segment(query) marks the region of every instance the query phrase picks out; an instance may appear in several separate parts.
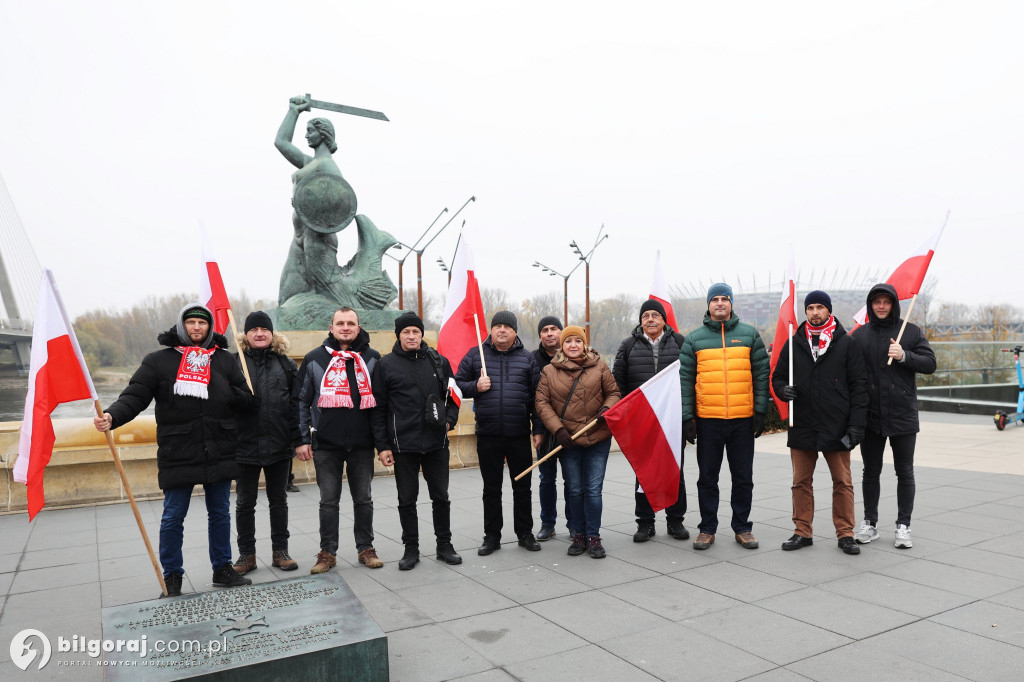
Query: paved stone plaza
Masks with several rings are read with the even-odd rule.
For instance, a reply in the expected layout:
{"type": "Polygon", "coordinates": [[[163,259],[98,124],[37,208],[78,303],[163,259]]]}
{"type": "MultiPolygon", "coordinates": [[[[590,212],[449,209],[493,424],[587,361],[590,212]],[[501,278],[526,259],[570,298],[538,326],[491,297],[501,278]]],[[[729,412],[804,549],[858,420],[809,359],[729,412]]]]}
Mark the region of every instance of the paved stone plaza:
{"type": "MultiPolygon", "coordinates": [[[[389,476],[374,480],[376,549],[386,564],[377,571],[358,566],[351,536],[351,504],[346,488],[342,500],[342,546],[337,569],[388,636],[391,680],[930,680],[1022,680],[1024,671],[1024,427],[998,432],[988,417],[927,414],[917,446],[917,502],[912,525],[914,548],[894,549],[895,481],[888,454],[882,489],[880,539],[852,557],[837,550],[830,514],[830,479],[821,459],[816,478],[815,546],[785,553],[778,546],[792,534],[789,460],[783,433],[758,439],[752,520],[762,548],[747,551],[731,540],[726,484],[717,543],[704,553],[667,536],[662,513],[654,540],[634,545],[632,471],[620,453],[612,453],[605,485],[604,538],[608,558],[567,557],[564,528],[536,554],[517,547],[511,528],[511,489],[505,481],[506,525],[503,550],[484,558],[475,554],[482,535],[481,481],[476,469],[451,472],[454,544],[465,562],[452,568],[427,557],[411,572],[396,570],[402,551],[394,481],[389,476]]],[[[86,654],[57,653],[43,670],[23,672],[12,664],[9,645],[14,634],[29,627],[55,637],[101,638],[101,608],[153,598],[160,592],[128,504],[43,511],[31,525],[24,512],[0,517],[0,678],[102,680],[103,668],[58,666],[59,661],[92,661],[86,654]]],[[[257,512],[259,569],[249,575],[256,583],[307,574],[318,548],[317,487],[305,486],[290,498],[291,554],[301,566],[291,575],[270,567],[269,521],[262,493],[257,512]]],[[[199,497],[186,523],[184,593],[211,590],[204,507],[199,497]]],[[[688,530],[696,529],[696,466],[688,448],[685,466],[689,495],[688,530]]],[[[160,502],[140,503],[152,541],[156,545],[160,502]]],[[[432,552],[429,501],[419,509],[424,551],[432,552]]],[[[854,473],[860,514],[860,465],[855,452],[854,473]]]]}

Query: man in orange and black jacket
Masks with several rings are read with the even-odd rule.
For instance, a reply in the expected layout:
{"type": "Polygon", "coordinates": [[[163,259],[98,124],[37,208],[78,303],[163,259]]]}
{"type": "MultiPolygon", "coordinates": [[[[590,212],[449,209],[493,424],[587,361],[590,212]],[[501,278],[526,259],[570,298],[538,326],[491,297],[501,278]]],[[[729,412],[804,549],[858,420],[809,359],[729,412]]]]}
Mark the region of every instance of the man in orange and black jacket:
{"type": "Polygon", "coordinates": [[[758,547],[749,518],[752,503],[754,439],[762,434],[770,398],[769,388],[770,360],[760,336],[753,326],[741,322],[733,312],[733,291],[726,283],[715,283],[707,293],[708,309],[702,325],[686,336],[680,354],[680,375],[682,398],[683,436],[692,443],[696,437],[696,452],[699,470],[697,486],[701,519],[698,536],[693,543],[694,549],[705,550],[714,542],[718,524],[719,489],[718,482],[723,456],[727,453],[732,480],[731,504],[733,512],[731,522],[736,541],[751,550],[758,547]]]}

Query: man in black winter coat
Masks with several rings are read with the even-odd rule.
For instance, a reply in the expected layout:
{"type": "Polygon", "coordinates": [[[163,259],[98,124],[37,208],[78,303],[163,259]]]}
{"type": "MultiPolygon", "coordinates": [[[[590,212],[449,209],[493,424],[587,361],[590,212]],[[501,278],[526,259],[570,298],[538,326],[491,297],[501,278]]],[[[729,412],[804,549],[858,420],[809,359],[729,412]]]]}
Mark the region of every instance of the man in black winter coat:
{"type": "Polygon", "coordinates": [[[339,506],[343,476],[346,472],[353,505],[353,531],[359,563],[375,569],[384,566],[373,546],[373,507],[371,486],[374,470],[372,415],[377,403],[371,378],[381,355],[369,346],[369,336],[359,325],[358,312],[345,306],[334,312],[328,335],[323,344],[306,354],[296,381],[300,443],[295,455],[304,462],[313,459],[320,493],[319,512],[320,551],[310,574],[324,573],[335,566],[339,540],[339,506]]]}
{"type": "Polygon", "coordinates": [[[158,336],[158,342],[166,348],[148,354],[116,402],[109,406],[103,416],[94,418],[94,426],[102,432],[128,424],[155,399],[156,403],[158,482],[165,495],[160,531],[160,556],[168,596],[180,596],[184,574],[182,551],[184,521],[195,485],[203,485],[208,516],[209,550],[214,584],[225,586],[249,585],[252,581],[234,572],[231,561],[230,528],[230,487],[237,473],[236,454],[237,443],[236,412],[251,409],[257,402],[249,391],[236,359],[226,351],[228,341],[212,329],[213,316],[209,309],[196,302],[182,308],[175,326],[158,336]]]}
{"type": "MultiPolygon", "coordinates": [[[[622,341],[617,351],[612,371],[620,392],[623,397],[653,377],[662,369],[677,360],[685,337],[667,325],[664,307],[658,300],[648,299],[641,305],[638,324],[630,336],[622,341]]],[[[635,543],[645,542],[655,535],[655,514],[637,478],[634,489],[636,521],[638,528],[633,537],[635,543]]],[[[677,501],[666,509],[668,535],[679,540],[689,539],[690,535],[683,524],[687,505],[684,476],[681,465],[677,501]]],[[[681,460],[685,449],[685,441],[682,441],[681,460]]]]}
{"type": "Polygon", "coordinates": [[[412,570],[419,561],[419,543],[417,503],[421,467],[432,504],[433,525],[438,559],[449,564],[460,564],[462,560],[453,548],[450,524],[450,503],[448,495],[450,457],[447,434],[457,422],[461,397],[458,393],[450,363],[423,341],[424,322],[410,311],[397,318],[395,324],[396,342],[391,352],[376,364],[372,377],[377,406],[371,416],[378,457],[384,466],[394,466],[404,554],[399,563],[399,570],[412,570]]]}
{"type": "Polygon", "coordinates": [[[244,352],[238,360],[245,361],[255,394],[260,400],[258,408],[245,413],[239,419],[239,436],[237,458],[239,472],[236,481],[236,526],[239,557],[234,566],[235,572],[243,575],[257,568],[255,552],[255,511],[260,473],[264,474],[266,495],[269,507],[273,566],[286,571],[297,570],[297,564],[289,555],[287,484],[291,462],[297,446],[301,444],[298,432],[298,403],[292,386],[296,372],[296,364],[286,355],[290,345],[286,338],[274,332],[272,320],[264,311],[253,311],[245,319],[244,334],[237,339],[244,352]]]}
{"type": "MultiPolygon", "coordinates": [[[[557,455],[542,462],[537,468],[539,475],[539,494],[541,527],[535,538],[542,543],[556,535],[557,507],[558,496],[557,489],[557,476],[559,459],[557,455]]],[[[545,316],[538,321],[539,347],[532,352],[541,373],[561,347],[562,322],[556,316],[545,316]]],[[[557,444],[548,433],[539,438],[534,434],[534,444],[538,460],[548,454],[557,444]]],[[[568,490],[563,477],[563,494],[566,523],[570,537],[575,536],[568,499],[568,490]]]]}
{"type": "Polygon", "coordinates": [[[463,395],[474,399],[478,460],[483,483],[484,537],[477,555],[486,556],[501,548],[501,532],[503,525],[501,497],[503,471],[507,460],[513,495],[513,511],[514,529],[520,546],[538,552],[541,548],[532,531],[533,526],[531,485],[533,472],[517,481],[513,479],[532,465],[531,433],[536,434],[534,439],[539,446],[545,430],[534,410],[534,398],[539,378],[539,369],[533,355],[524,348],[517,335],[517,319],[511,311],[499,311],[492,317],[490,334],[482,343],[483,357],[478,347],[471,348],[461,360],[455,380],[463,395]]]}
{"type": "Polygon", "coordinates": [[[922,331],[914,324],[908,322],[898,343],[898,338],[902,324],[898,297],[894,286],[884,283],[873,286],[867,296],[867,324],[855,330],[851,336],[863,353],[868,378],[869,402],[867,424],[861,452],[864,465],[863,474],[864,521],[855,536],[857,543],[866,544],[879,537],[877,529],[880,482],[884,448],[887,438],[890,444],[897,480],[897,514],[894,546],[903,549],[912,547],[910,527],[916,489],[913,461],[919,424],[915,374],[933,374],[936,369],[936,357],[922,331]]]}
{"type": "Polygon", "coordinates": [[[804,298],[806,321],[799,326],[794,336],[785,343],[772,376],[773,388],[777,395],[793,402],[793,426],[789,429],[787,444],[790,449],[793,468],[793,519],[796,531],[782,546],[782,550],[796,550],[813,544],[813,522],[814,514],[813,477],[819,451],[829,467],[833,484],[832,513],[839,548],[846,554],[859,554],[860,550],[853,538],[855,516],[849,452],[863,439],[868,400],[863,356],[838,320],[833,317],[830,295],[822,291],[812,291],[804,298]],[[793,359],[791,383],[789,356],[791,346],[793,359]]]}

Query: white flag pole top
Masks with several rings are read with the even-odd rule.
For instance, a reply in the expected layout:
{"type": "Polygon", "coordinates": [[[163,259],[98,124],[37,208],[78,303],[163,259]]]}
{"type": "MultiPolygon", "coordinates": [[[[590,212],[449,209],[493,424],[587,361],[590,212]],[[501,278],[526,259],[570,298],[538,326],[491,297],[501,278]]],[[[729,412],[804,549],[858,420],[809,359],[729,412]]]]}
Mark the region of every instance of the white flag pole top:
{"type": "Polygon", "coordinates": [[[659,298],[668,300],[668,287],[660,259],[660,249],[656,253],[656,257],[654,270],[654,274],[651,293],[659,298]]]}
{"type": "Polygon", "coordinates": [[[14,478],[16,482],[27,483],[27,470],[30,458],[35,400],[35,385],[38,372],[46,363],[48,355],[48,341],[65,335],[69,337],[73,349],[87,383],[92,401],[98,399],[92,379],[84,360],[84,357],[50,269],[44,268],[39,290],[37,311],[34,322],[27,393],[19,443],[19,456],[15,463],[14,478]]]}
{"type": "Polygon", "coordinates": [[[455,312],[464,299],[467,289],[469,271],[475,271],[475,263],[465,230],[460,233],[457,251],[450,271],[452,276],[447,293],[446,303],[441,323],[442,329],[448,320],[455,312]]]}
{"type": "Polygon", "coordinates": [[[212,288],[210,283],[207,264],[211,262],[216,262],[205,226],[200,220],[199,226],[201,237],[201,251],[202,259],[200,265],[200,283],[199,300],[204,305],[208,305],[213,296],[212,288]]]}

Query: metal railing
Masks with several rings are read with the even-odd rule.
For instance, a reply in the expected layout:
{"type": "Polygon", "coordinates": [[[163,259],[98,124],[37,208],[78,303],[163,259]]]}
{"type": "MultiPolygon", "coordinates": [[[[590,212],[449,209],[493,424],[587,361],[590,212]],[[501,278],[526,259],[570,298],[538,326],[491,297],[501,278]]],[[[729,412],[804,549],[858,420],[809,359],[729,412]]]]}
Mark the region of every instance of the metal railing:
{"type": "Polygon", "coordinates": [[[935,341],[929,342],[937,358],[937,370],[932,376],[918,375],[917,380],[919,386],[961,386],[989,384],[1017,383],[1013,353],[1002,353],[1002,349],[1021,345],[1021,340],[1005,340],[1003,341],[935,341]]]}

